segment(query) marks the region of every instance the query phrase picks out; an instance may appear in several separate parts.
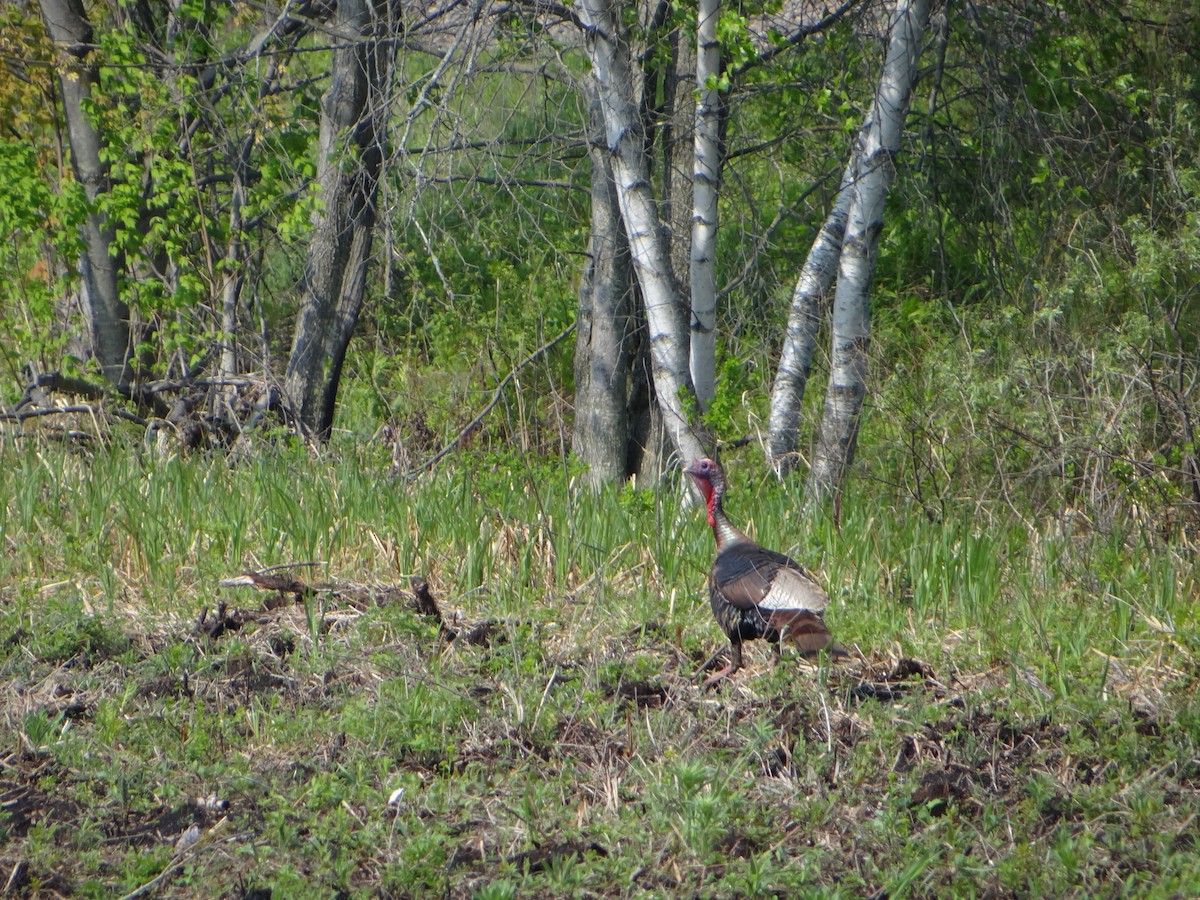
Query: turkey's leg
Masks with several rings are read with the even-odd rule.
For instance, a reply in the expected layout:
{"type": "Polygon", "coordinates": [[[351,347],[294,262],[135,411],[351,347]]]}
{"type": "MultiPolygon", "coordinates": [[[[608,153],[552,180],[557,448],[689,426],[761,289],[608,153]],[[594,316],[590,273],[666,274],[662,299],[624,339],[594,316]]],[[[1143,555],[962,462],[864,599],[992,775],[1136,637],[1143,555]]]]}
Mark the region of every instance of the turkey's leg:
{"type": "MultiPolygon", "coordinates": [[[[704,681],[701,687],[702,690],[707,690],[742,667],[742,646],[740,642],[736,642],[732,644],[731,661],[729,665],[715,673],[704,681]]],[[[707,669],[707,662],[705,668],[707,669]]]]}

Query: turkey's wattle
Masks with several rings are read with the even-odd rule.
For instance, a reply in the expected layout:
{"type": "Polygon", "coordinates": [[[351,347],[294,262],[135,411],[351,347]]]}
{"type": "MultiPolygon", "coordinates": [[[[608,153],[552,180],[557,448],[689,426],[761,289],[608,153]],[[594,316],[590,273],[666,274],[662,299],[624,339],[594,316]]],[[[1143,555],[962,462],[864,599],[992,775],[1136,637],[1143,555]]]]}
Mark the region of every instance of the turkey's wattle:
{"type": "Polygon", "coordinates": [[[722,468],[715,461],[706,458],[696,460],[684,471],[693,477],[706,502],[709,523],[716,539],[717,553],[709,578],[710,602],[715,617],[732,644],[732,658],[729,665],[707,679],[703,685],[707,689],[742,666],[742,643],[747,640],[764,639],[770,642],[789,641],[804,655],[814,655],[823,650],[835,655],[845,655],[845,651],[835,643],[822,618],[829,597],[809,572],[788,556],[762,547],[730,523],[721,508],[725,484],[722,468]]]}

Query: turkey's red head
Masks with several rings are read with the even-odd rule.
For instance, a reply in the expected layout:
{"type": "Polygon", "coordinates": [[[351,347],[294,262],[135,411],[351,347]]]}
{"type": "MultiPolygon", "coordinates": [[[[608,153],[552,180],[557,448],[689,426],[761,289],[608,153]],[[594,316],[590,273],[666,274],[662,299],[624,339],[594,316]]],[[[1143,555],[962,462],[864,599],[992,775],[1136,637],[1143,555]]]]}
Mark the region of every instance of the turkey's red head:
{"type": "Polygon", "coordinates": [[[709,524],[715,526],[715,511],[714,506],[718,502],[724,486],[723,475],[719,464],[708,458],[700,458],[693,461],[684,472],[692,476],[706,503],[708,514],[709,524]]]}

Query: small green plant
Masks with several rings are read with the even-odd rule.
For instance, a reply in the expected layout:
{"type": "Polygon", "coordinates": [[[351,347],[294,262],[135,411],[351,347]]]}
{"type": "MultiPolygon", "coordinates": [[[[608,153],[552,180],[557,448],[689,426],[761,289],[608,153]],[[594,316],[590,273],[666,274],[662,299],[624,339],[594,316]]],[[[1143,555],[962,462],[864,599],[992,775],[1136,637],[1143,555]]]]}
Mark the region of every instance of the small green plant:
{"type": "Polygon", "coordinates": [[[23,736],[29,749],[35,752],[41,752],[56,741],[62,730],[65,720],[64,714],[51,715],[44,710],[38,710],[28,714],[25,718],[23,724],[23,736]]]}
{"type": "Polygon", "coordinates": [[[471,896],[476,900],[514,900],[518,895],[518,884],[510,879],[500,879],[474,889],[471,896]]]}

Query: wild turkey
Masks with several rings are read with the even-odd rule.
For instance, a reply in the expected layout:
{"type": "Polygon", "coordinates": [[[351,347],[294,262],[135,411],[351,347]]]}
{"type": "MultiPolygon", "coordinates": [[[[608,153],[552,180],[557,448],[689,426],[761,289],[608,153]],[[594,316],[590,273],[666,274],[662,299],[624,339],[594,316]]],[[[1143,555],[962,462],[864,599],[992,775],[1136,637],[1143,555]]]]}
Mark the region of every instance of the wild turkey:
{"type": "Polygon", "coordinates": [[[829,598],[810,573],[788,556],[762,547],[730,523],[722,510],[722,500],[726,486],[723,471],[716,461],[706,458],[696,460],[684,471],[693,477],[706,502],[709,522],[716,540],[717,554],[709,579],[711,605],[715,618],[731,641],[732,659],[729,665],[706,680],[703,687],[707,689],[742,666],[742,643],[747,640],[764,639],[770,642],[789,641],[804,655],[813,656],[823,649],[836,656],[846,652],[835,643],[822,618],[829,598]]]}

